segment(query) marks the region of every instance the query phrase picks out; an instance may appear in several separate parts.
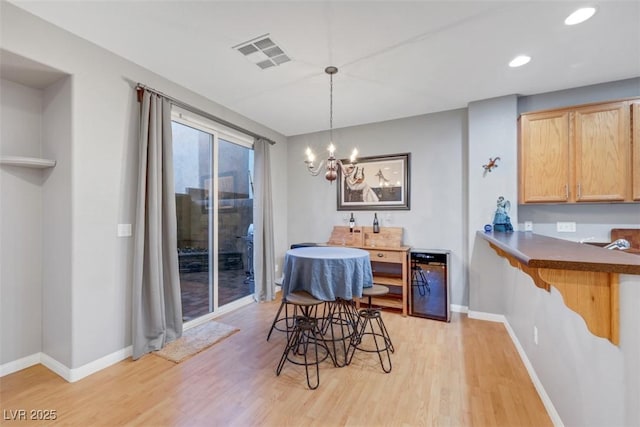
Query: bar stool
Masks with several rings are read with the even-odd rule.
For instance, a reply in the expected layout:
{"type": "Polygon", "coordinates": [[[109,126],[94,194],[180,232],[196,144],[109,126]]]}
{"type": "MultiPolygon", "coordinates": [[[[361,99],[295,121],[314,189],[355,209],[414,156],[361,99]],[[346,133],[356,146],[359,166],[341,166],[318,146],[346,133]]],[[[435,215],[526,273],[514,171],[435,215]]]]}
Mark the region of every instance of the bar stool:
{"type": "Polygon", "coordinates": [[[337,367],[343,367],[347,365],[348,351],[350,347],[350,342],[356,332],[356,328],[358,321],[358,314],[353,300],[348,300],[337,298],[336,300],[327,302],[322,316],[321,329],[323,340],[330,348],[337,367]]]}
{"type": "Polygon", "coordinates": [[[294,327],[288,337],[287,343],[275,373],[279,376],[284,366],[287,361],[297,365],[305,366],[307,384],[310,389],[316,389],[319,385],[320,380],[319,375],[319,364],[330,357],[335,367],[336,363],[327,346],[322,340],[321,332],[319,328],[317,319],[311,315],[312,309],[325,302],[315,298],[306,292],[300,291],[298,292],[293,292],[287,295],[287,303],[296,306],[301,314],[295,317],[294,327]],[[312,382],[309,370],[315,366],[315,382],[312,382]]]}
{"type": "MultiPolygon", "coordinates": [[[[270,329],[267,336],[267,341],[269,341],[271,335],[274,330],[283,332],[287,332],[287,337],[289,336],[289,332],[293,329],[295,322],[295,317],[297,314],[297,310],[295,306],[289,308],[288,302],[283,290],[283,294],[280,306],[273,321],[270,329]],[[291,308],[293,312],[289,316],[289,309],[291,308]],[[284,308],[284,317],[280,317],[282,312],[284,308]],[[284,326],[279,325],[284,321],[284,326]]],[[[275,284],[282,287],[283,281],[282,283],[283,277],[275,280],[275,284]]]]}
{"type": "Polygon", "coordinates": [[[358,312],[358,325],[356,333],[353,338],[350,345],[350,354],[347,362],[350,363],[356,350],[372,353],[377,353],[382,368],[385,373],[390,373],[392,368],[390,354],[395,351],[390,337],[381,316],[381,310],[372,306],[371,298],[375,296],[381,296],[389,293],[389,288],[385,286],[375,284],[371,287],[363,289],[363,296],[368,297],[368,308],[361,308],[358,312]],[[371,345],[365,346],[362,341],[367,337],[370,337],[375,345],[375,350],[371,345]],[[383,358],[383,352],[386,356],[386,364],[383,358]]]}

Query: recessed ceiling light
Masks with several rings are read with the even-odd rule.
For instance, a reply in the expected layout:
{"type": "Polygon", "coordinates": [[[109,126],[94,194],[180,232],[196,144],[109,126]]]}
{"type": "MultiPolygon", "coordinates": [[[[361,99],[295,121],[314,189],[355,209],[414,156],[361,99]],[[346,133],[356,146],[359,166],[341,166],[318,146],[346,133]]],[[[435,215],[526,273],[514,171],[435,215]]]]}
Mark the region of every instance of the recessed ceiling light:
{"type": "Polygon", "coordinates": [[[512,67],[519,67],[528,63],[531,59],[532,58],[526,55],[521,55],[516,57],[511,61],[509,62],[509,66],[512,67]]]}
{"type": "Polygon", "coordinates": [[[583,22],[589,19],[595,14],[596,10],[594,7],[584,7],[586,8],[581,8],[575,11],[566,18],[564,22],[567,25],[575,25],[583,22]]]}

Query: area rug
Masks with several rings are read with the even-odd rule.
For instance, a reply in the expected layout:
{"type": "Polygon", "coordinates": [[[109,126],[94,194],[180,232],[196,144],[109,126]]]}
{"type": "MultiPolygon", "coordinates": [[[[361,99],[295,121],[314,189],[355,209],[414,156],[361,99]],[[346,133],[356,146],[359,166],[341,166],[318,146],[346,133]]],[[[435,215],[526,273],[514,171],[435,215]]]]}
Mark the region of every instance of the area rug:
{"type": "Polygon", "coordinates": [[[215,321],[210,321],[203,324],[184,331],[182,337],[168,344],[162,349],[153,353],[158,356],[166,359],[175,363],[179,363],[210,347],[236,332],[240,329],[215,321]]]}

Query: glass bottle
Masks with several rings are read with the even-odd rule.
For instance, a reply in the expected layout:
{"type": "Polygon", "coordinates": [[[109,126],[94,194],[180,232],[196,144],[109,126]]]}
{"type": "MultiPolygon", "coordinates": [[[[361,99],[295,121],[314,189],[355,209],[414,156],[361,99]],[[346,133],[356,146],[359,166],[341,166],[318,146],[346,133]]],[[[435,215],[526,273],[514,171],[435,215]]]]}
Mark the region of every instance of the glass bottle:
{"type": "Polygon", "coordinates": [[[352,233],[354,229],[355,225],[355,219],[353,215],[353,213],[352,212],[349,220],[349,224],[350,232],[352,233]]]}
{"type": "Polygon", "coordinates": [[[379,222],[377,217],[377,213],[374,213],[373,228],[373,232],[375,233],[379,233],[380,231],[379,222]]]}

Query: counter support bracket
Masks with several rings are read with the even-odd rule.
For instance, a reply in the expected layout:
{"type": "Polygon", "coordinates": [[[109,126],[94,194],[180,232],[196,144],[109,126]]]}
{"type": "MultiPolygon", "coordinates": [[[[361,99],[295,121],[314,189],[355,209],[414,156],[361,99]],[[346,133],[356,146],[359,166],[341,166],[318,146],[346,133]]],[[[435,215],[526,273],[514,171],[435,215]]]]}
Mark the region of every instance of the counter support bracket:
{"type": "Polygon", "coordinates": [[[512,266],[519,269],[531,277],[537,286],[549,292],[552,285],[562,295],[565,305],[583,318],[589,331],[596,336],[608,339],[615,345],[619,345],[619,277],[618,273],[541,268],[529,267],[490,242],[490,245],[498,255],[507,259],[512,266]]]}

